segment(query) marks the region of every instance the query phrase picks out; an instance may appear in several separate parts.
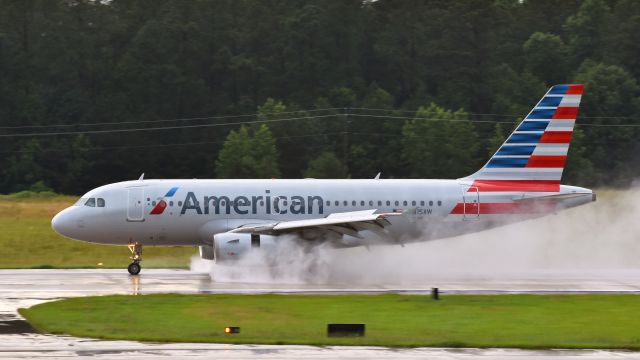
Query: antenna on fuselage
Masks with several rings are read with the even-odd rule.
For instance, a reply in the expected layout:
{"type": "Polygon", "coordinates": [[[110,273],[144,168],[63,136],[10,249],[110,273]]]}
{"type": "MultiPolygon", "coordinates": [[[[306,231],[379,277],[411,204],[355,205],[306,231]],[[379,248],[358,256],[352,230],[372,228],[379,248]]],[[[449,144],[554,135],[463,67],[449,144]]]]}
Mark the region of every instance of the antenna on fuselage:
{"type": "Polygon", "coordinates": [[[139,181],[145,180],[144,179],[144,177],[145,173],[142,173],[138,180],[139,181]]]}
{"type": "Polygon", "coordinates": [[[374,178],[375,180],[379,180],[381,175],[381,172],[379,172],[374,178]]]}

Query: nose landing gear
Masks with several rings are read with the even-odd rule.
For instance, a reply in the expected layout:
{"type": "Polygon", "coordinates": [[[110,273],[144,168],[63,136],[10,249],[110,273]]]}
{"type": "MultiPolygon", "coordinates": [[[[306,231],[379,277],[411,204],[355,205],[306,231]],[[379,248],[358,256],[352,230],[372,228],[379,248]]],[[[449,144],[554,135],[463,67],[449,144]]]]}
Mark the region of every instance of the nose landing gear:
{"type": "Polygon", "coordinates": [[[142,249],[142,245],[136,242],[134,243],[129,243],[128,247],[132,254],[131,259],[133,263],[129,264],[127,270],[132,275],[137,275],[140,273],[141,269],[140,263],[142,259],[141,260],[142,249]]]}

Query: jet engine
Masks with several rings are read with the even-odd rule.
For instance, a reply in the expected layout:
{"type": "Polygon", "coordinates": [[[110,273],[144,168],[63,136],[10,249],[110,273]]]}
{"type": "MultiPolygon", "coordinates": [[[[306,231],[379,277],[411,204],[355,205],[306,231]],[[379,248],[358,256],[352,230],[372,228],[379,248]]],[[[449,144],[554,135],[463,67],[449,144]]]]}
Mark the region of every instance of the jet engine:
{"type": "Polygon", "coordinates": [[[214,235],[213,240],[213,259],[218,263],[236,261],[250,253],[255,251],[268,252],[275,249],[275,236],[240,233],[222,233],[214,235]]]}

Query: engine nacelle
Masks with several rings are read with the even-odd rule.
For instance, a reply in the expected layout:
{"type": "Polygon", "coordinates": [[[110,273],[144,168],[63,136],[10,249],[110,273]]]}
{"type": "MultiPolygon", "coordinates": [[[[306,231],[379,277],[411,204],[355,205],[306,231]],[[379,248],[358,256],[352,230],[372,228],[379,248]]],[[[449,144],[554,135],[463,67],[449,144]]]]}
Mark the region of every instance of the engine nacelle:
{"type": "Polygon", "coordinates": [[[276,241],[274,236],[242,233],[222,233],[214,235],[213,240],[213,257],[216,262],[223,262],[236,261],[240,259],[253,251],[269,251],[275,249],[276,241]]]}

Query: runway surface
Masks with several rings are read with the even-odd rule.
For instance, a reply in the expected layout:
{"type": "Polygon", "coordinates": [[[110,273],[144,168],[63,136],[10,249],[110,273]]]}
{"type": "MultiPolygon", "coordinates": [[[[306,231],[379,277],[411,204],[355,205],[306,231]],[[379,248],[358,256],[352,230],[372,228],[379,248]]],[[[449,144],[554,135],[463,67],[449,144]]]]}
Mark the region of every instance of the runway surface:
{"type": "Polygon", "coordinates": [[[429,276],[422,281],[398,286],[381,284],[360,286],[345,284],[225,283],[211,281],[209,274],[182,270],[158,270],[144,269],[142,275],[136,277],[128,276],[125,270],[0,270],[0,358],[44,358],[51,359],[72,357],[108,359],[170,357],[176,359],[206,357],[237,359],[272,358],[282,359],[297,358],[322,359],[338,358],[353,359],[387,358],[402,359],[473,359],[477,358],[498,359],[534,359],[551,356],[569,359],[640,359],[640,353],[619,351],[532,351],[493,349],[392,349],[369,347],[328,347],[205,344],[159,344],[122,341],[100,341],[63,336],[37,334],[17,315],[17,309],[59,298],[105,294],[202,293],[378,293],[386,292],[413,293],[428,293],[432,287],[438,287],[444,293],[578,293],[595,292],[618,293],[640,293],[640,270],[612,271],[538,271],[504,274],[453,274],[429,276]]]}

